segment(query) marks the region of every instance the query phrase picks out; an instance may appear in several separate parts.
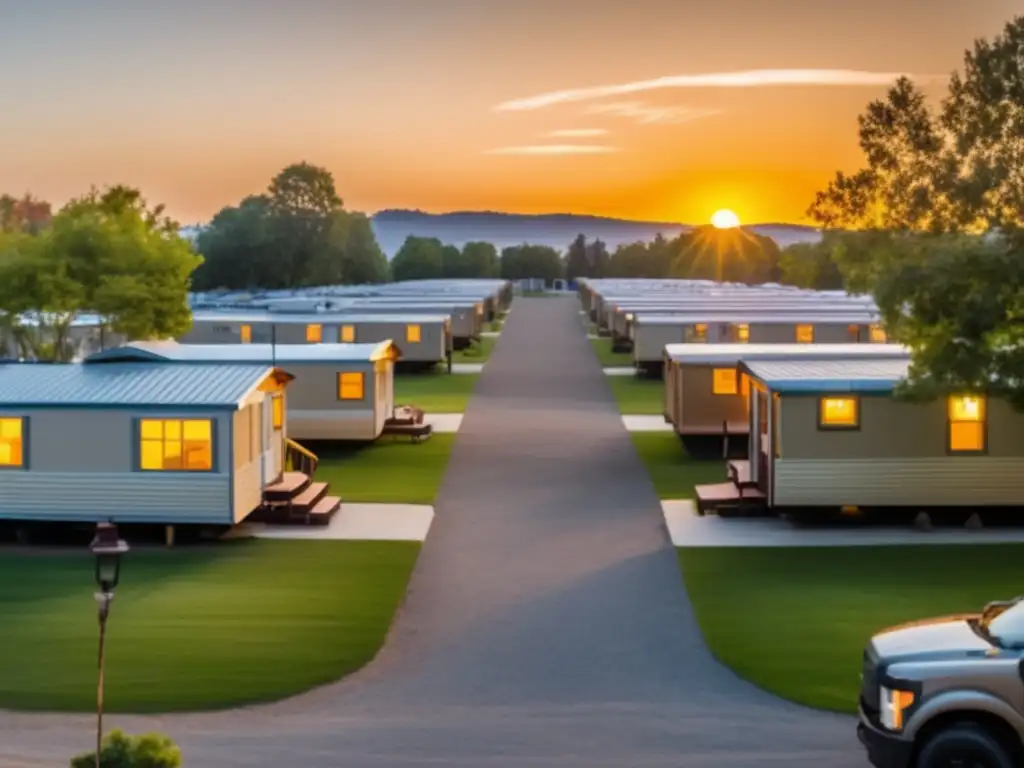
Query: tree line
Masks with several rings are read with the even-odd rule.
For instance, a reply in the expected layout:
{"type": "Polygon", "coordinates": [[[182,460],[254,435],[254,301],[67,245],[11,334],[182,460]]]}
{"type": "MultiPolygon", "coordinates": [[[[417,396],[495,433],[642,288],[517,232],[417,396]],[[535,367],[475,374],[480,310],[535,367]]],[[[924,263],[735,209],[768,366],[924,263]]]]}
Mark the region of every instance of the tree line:
{"type": "Polygon", "coordinates": [[[852,174],[838,173],[816,196],[807,213],[824,229],[821,243],[791,247],[782,255],[785,280],[811,287],[841,287],[874,296],[892,339],[909,345],[913,353],[909,379],[900,391],[904,397],[926,399],[962,391],[984,392],[1024,410],[1024,173],[1024,17],[1016,17],[993,39],[978,39],[965,54],[963,68],[950,76],[946,94],[933,108],[913,81],[901,77],[883,98],[871,102],[859,119],[859,142],[865,158],[864,167],[852,174]]]}

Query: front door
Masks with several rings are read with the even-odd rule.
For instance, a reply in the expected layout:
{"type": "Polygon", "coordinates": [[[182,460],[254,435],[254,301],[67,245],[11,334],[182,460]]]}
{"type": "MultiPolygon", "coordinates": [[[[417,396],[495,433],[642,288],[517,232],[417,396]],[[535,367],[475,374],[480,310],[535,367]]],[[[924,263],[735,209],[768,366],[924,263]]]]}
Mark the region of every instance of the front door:
{"type": "Polygon", "coordinates": [[[273,398],[268,396],[263,399],[261,410],[260,438],[261,470],[265,484],[275,482],[280,473],[275,464],[275,452],[273,446],[273,398]]]}

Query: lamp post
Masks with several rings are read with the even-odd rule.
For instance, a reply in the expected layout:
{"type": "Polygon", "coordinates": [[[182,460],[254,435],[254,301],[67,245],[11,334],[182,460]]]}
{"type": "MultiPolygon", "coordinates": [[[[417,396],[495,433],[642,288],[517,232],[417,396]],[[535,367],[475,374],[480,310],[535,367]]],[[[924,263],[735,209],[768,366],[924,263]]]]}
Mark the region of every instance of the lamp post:
{"type": "Polygon", "coordinates": [[[96,528],[95,535],[90,545],[90,549],[95,559],[95,578],[97,589],[95,596],[98,608],[99,632],[97,702],[96,768],[100,768],[103,725],[104,658],[106,625],[112,600],[120,577],[121,558],[129,549],[128,544],[119,538],[117,527],[112,523],[99,523],[96,528]]]}

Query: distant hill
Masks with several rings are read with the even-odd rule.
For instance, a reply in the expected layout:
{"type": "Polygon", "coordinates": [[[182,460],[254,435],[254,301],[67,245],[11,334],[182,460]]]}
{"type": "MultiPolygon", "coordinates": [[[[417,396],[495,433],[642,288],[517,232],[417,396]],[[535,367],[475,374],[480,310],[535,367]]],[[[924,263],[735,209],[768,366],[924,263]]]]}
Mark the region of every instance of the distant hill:
{"type": "MultiPolygon", "coordinates": [[[[650,241],[659,233],[668,238],[693,229],[693,225],[679,223],[635,221],[595,216],[568,214],[523,215],[494,212],[459,212],[432,214],[411,210],[383,210],[372,216],[372,225],[379,243],[390,259],[408,236],[435,237],[446,243],[460,247],[470,241],[492,242],[499,249],[525,243],[551,246],[563,252],[578,234],[582,233],[589,239],[602,239],[612,251],[618,245],[639,241],[650,241]]],[[[798,242],[814,242],[821,238],[819,232],[811,227],[774,223],[764,223],[744,227],[750,231],[773,238],[782,247],[798,242]]]]}

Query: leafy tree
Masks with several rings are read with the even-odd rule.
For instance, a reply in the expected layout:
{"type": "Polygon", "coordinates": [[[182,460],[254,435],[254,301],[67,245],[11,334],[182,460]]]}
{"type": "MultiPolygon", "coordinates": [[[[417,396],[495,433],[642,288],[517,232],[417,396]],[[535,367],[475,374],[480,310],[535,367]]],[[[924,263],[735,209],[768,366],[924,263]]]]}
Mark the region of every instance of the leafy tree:
{"type": "MultiPolygon", "coordinates": [[[[183,758],[180,750],[168,736],[153,733],[137,736],[129,736],[119,730],[113,730],[103,738],[100,751],[100,768],[180,768],[183,758]]],[[[77,756],[70,761],[70,768],[96,768],[96,753],[92,752],[77,756]]]]}
{"type": "Polygon", "coordinates": [[[420,279],[434,279],[443,277],[444,265],[444,245],[436,238],[428,238],[409,235],[391,261],[391,267],[393,278],[397,281],[420,279]]]}
{"type": "Polygon", "coordinates": [[[48,226],[52,217],[52,210],[49,203],[35,198],[27,193],[19,199],[7,194],[0,194],[0,233],[24,233],[35,234],[48,226]]]}
{"type": "Polygon", "coordinates": [[[652,274],[650,267],[650,249],[648,244],[643,242],[636,242],[618,246],[610,257],[607,272],[607,276],[620,278],[633,277],[644,277],[651,278],[664,277],[664,274],[652,274]]]}
{"type": "Polygon", "coordinates": [[[806,289],[827,290],[838,290],[844,288],[844,277],[833,254],[831,241],[823,240],[816,243],[795,243],[782,250],[779,263],[780,282],[806,289]]]}
{"type": "Polygon", "coordinates": [[[225,288],[279,288],[292,282],[286,265],[275,258],[276,246],[273,230],[274,221],[269,214],[268,200],[261,196],[252,196],[245,199],[236,207],[227,207],[218,212],[207,227],[200,232],[196,244],[197,250],[204,255],[204,262],[196,271],[193,282],[196,290],[209,290],[225,288]]]}
{"type": "Polygon", "coordinates": [[[607,273],[610,256],[605,243],[598,238],[587,246],[586,253],[587,259],[589,263],[592,277],[605,277],[607,273]]]}
{"type": "Polygon", "coordinates": [[[123,205],[123,188],[113,196],[93,192],[68,204],[53,218],[50,228],[33,237],[23,235],[9,243],[6,257],[0,260],[0,316],[14,334],[22,354],[39,359],[67,361],[75,354],[68,340],[71,323],[79,314],[97,312],[109,329],[136,339],[165,338],[184,334],[191,326],[191,313],[187,301],[190,274],[202,262],[186,240],[168,232],[157,208],[149,210],[137,193],[131,205],[123,205]]]}
{"type": "Polygon", "coordinates": [[[456,246],[449,244],[443,244],[441,248],[442,277],[449,278],[464,278],[473,276],[462,256],[462,251],[456,246]]]}
{"type": "Polygon", "coordinates": [[[501,255],[501,277],[509,280],[532,279],[542,279],[549,285],[563,276],[563,263],[557,250],[548,246],[524,244],[503,249],[501,255]]]}
{"type": "Polygon", "coordinates": [[[774,240],[742,229],[718,229],[711,227],[701,227],[677,237],[668,247],[674,248],[677,254],[670,268],[670,276],[679,278],[700,279],[757,284],[778,281],[780,250],[774,240]]]}
{"type": "Polygon", "coordinates": [[[500,273],[500,266],[498,252],[493,243],[475,241],[466,243],[462,250],[462,258],[467,267],[470,277],[485,278],[497,278],[500,273]]]}
{"type": "Polygon", "coordinates": [[[351,284],[382,283],[387,282],[390,276],[390,268],[386,257],[378,243],[369,218],[365,214],[358,212],[342,212],[333,214],[342,225],[344,236],[341,248],[343,265],[341,270],[343,282],[351,284]]]}
{"type": "Polygon", "coordinates": [[[574,280],[580,277],[594,277],[588,252],[588,244],[584,234],[579,234],[568,248],[565,265],[565,272],[567,280],[574,280]]]}

